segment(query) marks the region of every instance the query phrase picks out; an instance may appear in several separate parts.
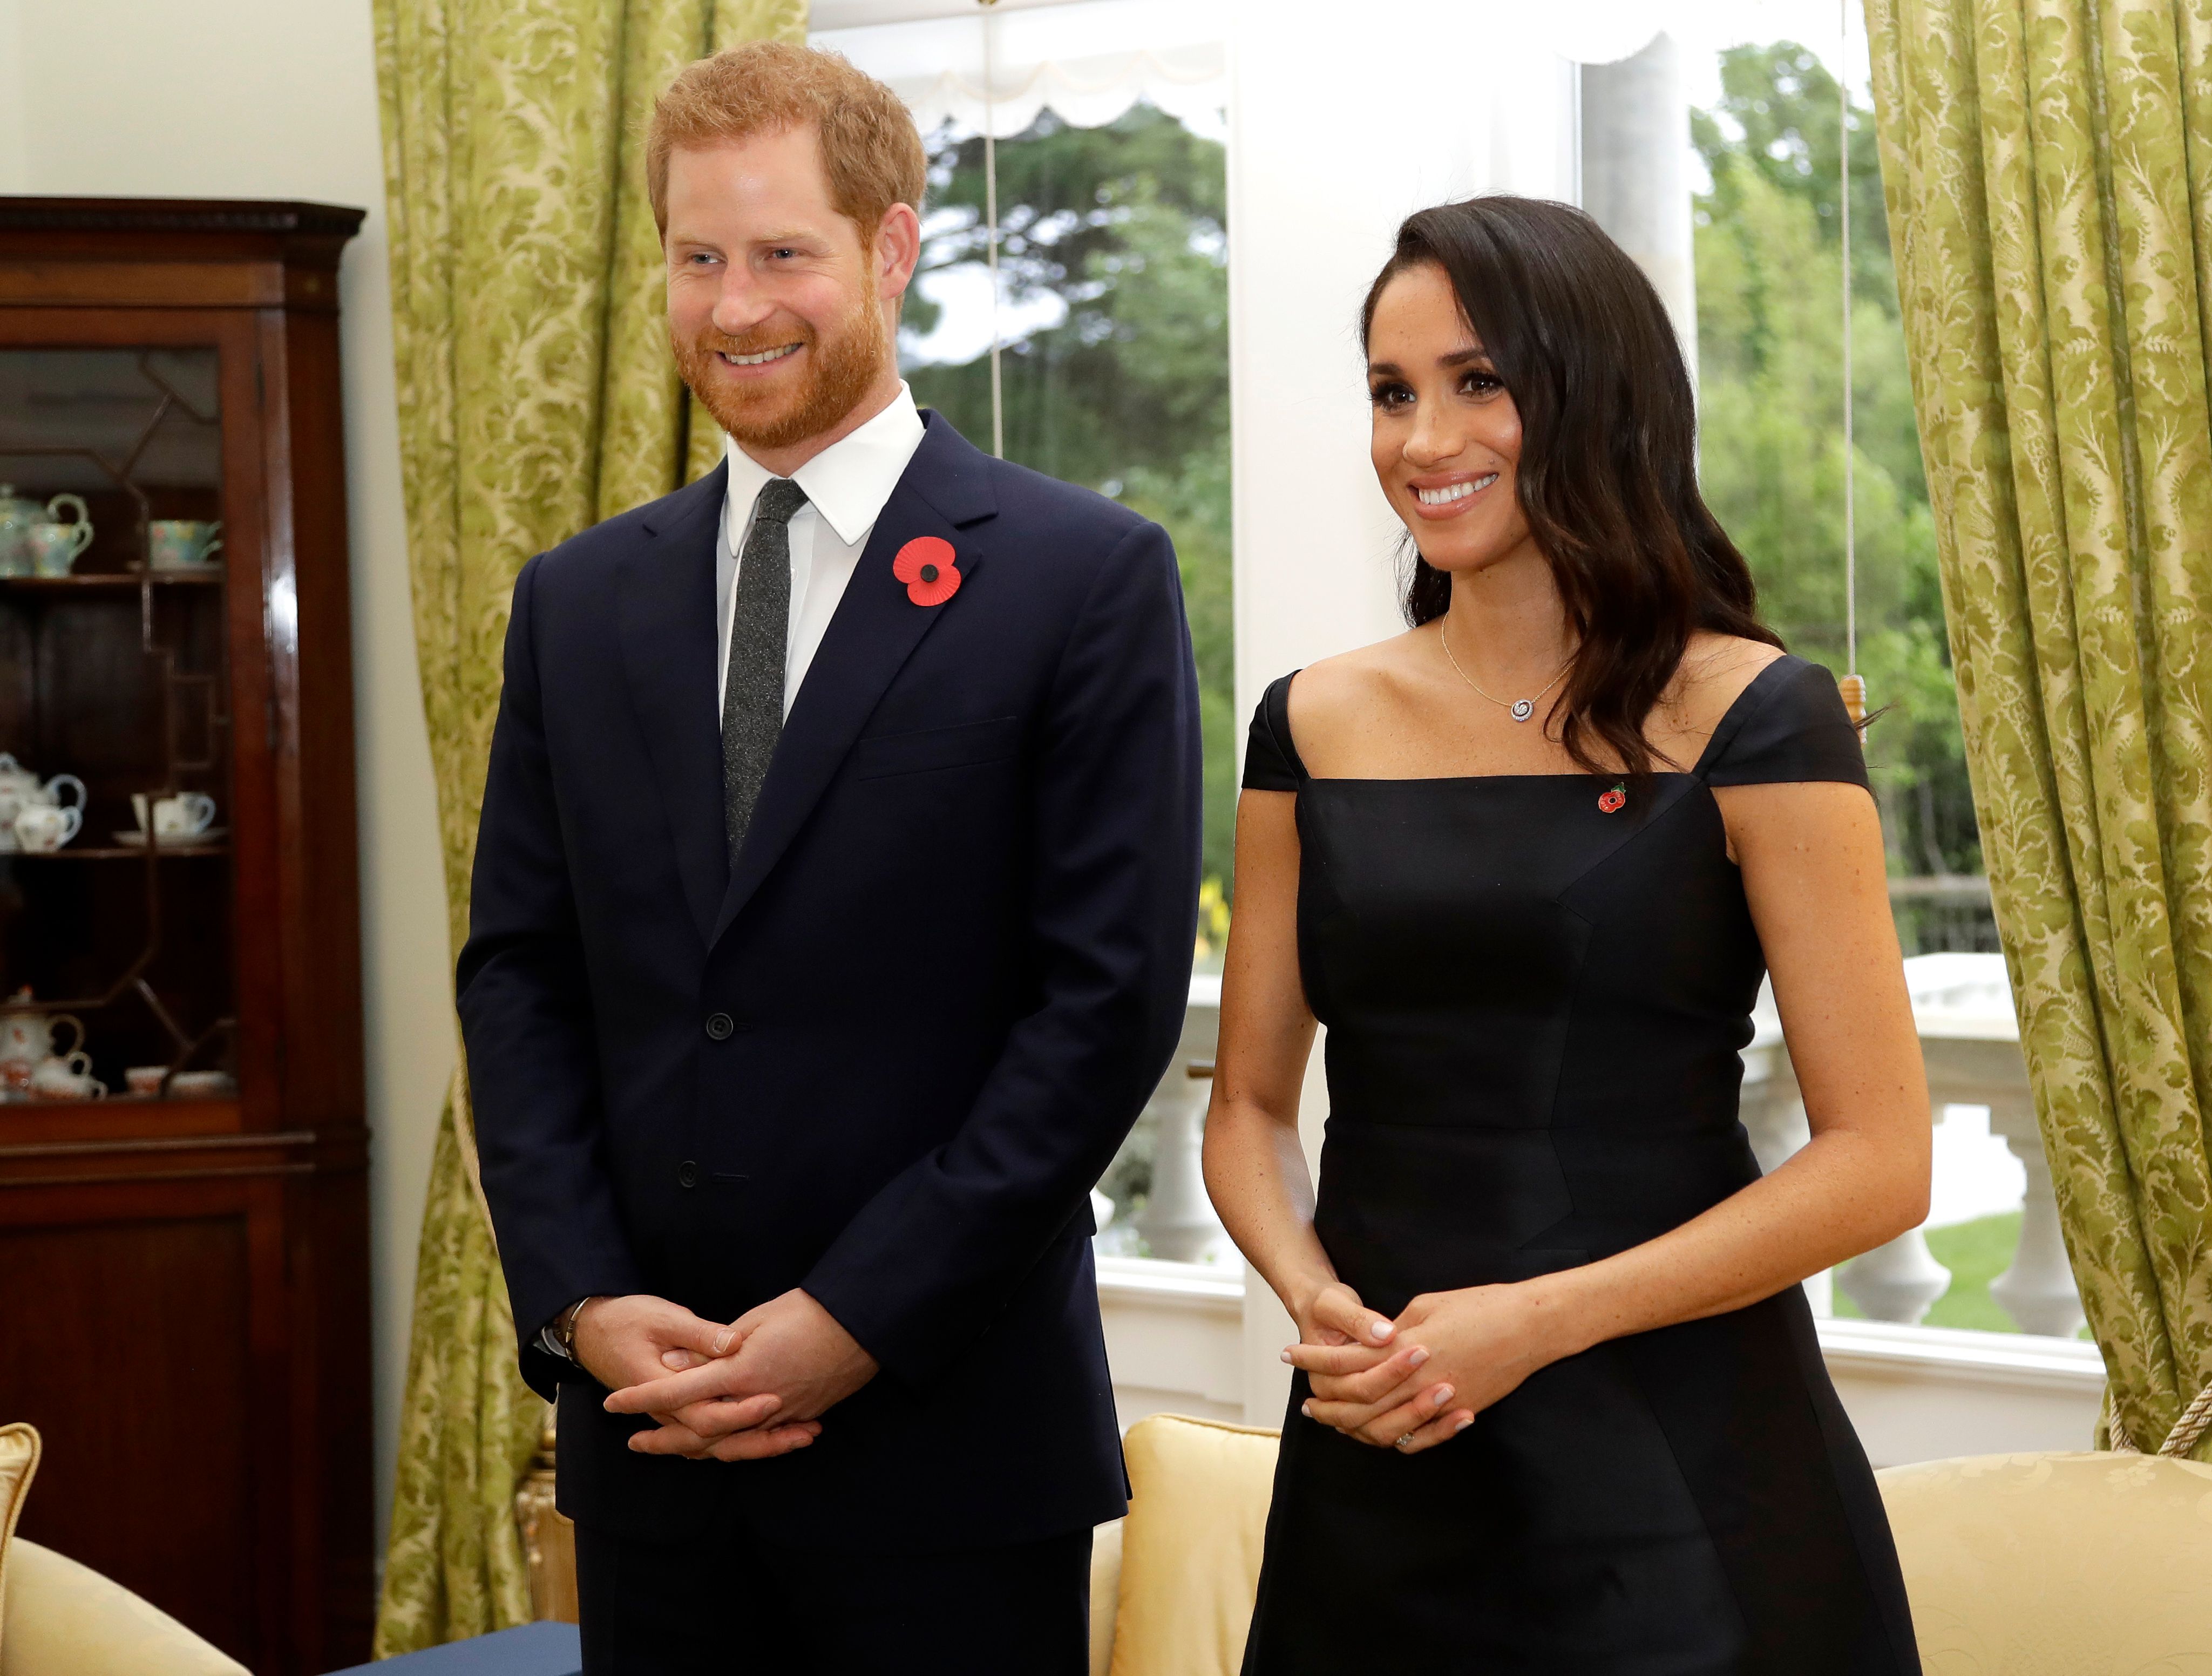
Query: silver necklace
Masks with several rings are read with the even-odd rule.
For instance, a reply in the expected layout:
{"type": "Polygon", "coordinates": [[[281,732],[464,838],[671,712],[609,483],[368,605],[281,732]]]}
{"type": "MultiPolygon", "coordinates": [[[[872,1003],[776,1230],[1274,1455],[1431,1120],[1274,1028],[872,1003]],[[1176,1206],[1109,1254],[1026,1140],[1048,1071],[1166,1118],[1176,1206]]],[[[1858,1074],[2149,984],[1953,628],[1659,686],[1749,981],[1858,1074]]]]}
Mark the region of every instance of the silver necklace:
{"type": "Polygon", "coordinates": [[[1547,683],[1534,695],[1508,701],[1489,694],[1473,679],[1459,664],[1449,645],[1448,617],[1440,626],[1439,639],[1449,663],[1461,679],[1480,695],[1505,709],[1516,722],[1525,722],[1534,715],[1537,701],[1556,685],[1575,660],[1571,653],[1547,683]]]}

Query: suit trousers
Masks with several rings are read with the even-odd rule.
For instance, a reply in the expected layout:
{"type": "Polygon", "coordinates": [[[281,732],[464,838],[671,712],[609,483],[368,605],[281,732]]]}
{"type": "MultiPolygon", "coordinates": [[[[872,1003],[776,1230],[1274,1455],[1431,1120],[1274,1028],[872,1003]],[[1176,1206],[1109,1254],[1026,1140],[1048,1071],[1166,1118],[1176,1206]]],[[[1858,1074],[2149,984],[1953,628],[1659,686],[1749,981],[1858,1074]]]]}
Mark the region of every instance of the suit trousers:
{"type": "Polygon", "coordinates": [[[635,1540],[579,1525],[575,1533],[584,1676],[1086,1676],[1091,1530],[1015,1545],[928,1554],[859,1555],[789,1548],[742,1529],[724,1528],[679,1544],[635,1540]]]}

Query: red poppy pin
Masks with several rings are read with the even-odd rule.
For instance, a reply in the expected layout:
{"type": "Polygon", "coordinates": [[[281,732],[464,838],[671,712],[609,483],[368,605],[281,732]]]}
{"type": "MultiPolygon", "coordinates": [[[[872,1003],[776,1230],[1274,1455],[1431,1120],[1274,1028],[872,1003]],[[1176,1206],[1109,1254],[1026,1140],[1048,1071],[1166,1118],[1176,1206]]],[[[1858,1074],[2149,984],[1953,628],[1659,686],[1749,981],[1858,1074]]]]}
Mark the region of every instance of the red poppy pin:
{"type": "Polygon", "coordinates": [[[908,541],[896,551],[892,568],[896,580],[906,585],[909,599],[916,605],[927,608],[939,606],[951,598],[960,587],[962,578],[952,544],[939,537],[924,536],[908,541]]]}
{"type": "Polygon", "coordinates": [[[1601,812],[1610,814],[1617,812],[1624,807],[1627,799],[1625,783],[1621,783],[1601,794],[1597,800],[1598,806],[1601,812]]]}

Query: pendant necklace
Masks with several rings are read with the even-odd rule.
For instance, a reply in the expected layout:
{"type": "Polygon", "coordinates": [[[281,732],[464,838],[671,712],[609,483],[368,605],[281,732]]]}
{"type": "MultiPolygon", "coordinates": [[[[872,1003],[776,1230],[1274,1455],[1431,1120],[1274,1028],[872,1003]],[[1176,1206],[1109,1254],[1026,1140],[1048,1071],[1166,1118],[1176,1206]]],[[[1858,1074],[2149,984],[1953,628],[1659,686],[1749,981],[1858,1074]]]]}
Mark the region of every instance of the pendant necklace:
{"type": "Polygon", "coordinates": [[[1571,653],[1547,683],[1534,695],[1509,701],[1497,698],[1485,691],[1460,665],[1449,646],[1448,628],[1440,624],[1439,639],[1449,663],[1461,679],[1480,695],[1505,709],[1516,722],[1526,722],[1534,714],[1536,704],[1561,678],[1575,660],[1571,653]]]}

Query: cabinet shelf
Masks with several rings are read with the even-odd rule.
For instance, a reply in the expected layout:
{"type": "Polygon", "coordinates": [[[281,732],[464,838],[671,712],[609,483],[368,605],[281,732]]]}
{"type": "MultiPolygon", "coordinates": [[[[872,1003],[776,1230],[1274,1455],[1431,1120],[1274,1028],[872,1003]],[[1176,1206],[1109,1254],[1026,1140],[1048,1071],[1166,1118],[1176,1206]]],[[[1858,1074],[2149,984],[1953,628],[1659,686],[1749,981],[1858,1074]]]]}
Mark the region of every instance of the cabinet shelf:
{"type": "Polygon", "coordinates": [[[144,580],[158,586],[218,586],[225,578],[219,566],[204,571],[157,571],[143,575],[135,573],[100,573],[56,577],[0,577],[0,591],[29,593],[135,592],[144,580]]]}
{"type": "MultiPolygon", "coordinates": [[[[55,861],[59,860],[143,860],[148,853],[143,847],[67,847],[52,852],[0,852],[0,860],[55,861]]],[[[222,858],[229,853],[228,844],[163,847],[155,853],[162,859],[222,858]]]]}

